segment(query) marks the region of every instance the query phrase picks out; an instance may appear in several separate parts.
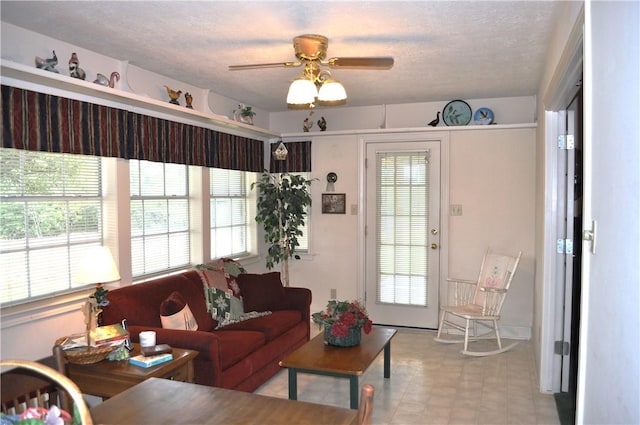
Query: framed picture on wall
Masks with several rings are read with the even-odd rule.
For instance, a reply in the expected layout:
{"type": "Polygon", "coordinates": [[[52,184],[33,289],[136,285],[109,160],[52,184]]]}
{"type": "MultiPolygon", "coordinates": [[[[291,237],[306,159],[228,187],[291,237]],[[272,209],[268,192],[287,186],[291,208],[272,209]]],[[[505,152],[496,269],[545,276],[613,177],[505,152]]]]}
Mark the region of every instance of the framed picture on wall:
{"type": "Polygon", "coordinates": [[[322,196],[322,214],[345,214],[346,194],[323,193],[322,196]]]}

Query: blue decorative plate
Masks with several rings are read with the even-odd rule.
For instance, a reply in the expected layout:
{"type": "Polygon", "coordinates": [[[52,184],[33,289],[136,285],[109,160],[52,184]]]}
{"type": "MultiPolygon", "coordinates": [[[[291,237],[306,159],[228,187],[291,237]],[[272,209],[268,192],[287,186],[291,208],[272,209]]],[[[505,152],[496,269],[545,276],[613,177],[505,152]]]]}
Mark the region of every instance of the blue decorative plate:
{"type": "Polygon", "coordinates": [[[461,100],[454,100],[448,103],[447,103],[442,113],[442,117],[444,122],[447,126],[465,126],[471,121],[472,111],[469,105],[465,101],[461,100]]]}
{"type": "Polygon", "coordinates": [[[491,109],[484,107],[480,107],[482,108],[477,109],[475,113],[473,118],[476,125],[488,125],[493,123],[494,119],[494,114],[491,109]]]}

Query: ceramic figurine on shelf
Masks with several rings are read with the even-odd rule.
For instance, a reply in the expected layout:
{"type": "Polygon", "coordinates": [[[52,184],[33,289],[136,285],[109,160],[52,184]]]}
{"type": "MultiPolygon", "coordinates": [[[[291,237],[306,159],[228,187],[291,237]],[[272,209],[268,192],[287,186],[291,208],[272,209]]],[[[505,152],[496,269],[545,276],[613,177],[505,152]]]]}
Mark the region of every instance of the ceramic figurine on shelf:
{"type": "Polygon", "coordinates": [[[165,85],[166,91],[170,98],[170,103],[177,105],[180,105],[178,101],[179,98],[182,93],[182,91],[180,90],[176,91],[172,89],[165,85]]]}
{"type": "Polygon", "coordinates": [[[49,59],[44,59],[40,57],[36,56],[35,59],[35,64],[37,68],[52,72],[59,73],[59,72],[55,67],[58,63],[58,59],[54,49],[53,51],[53,57],[49,59]]]}
{"type": "Polygon", "coordinates": [[[303,131],[305,132],[309,132],[313,125],[313,121],[306,117],[303,123],[303,131]]]}
{"type": "Polygon", "coordinates": [[[435,119],[428,123],[429,126],[433,126],[434,127],[438,125],[440,116],[440,112],[437,112],[437,115],[435,119]]]}
{"type": "Polygon", "coordinates": [[[320,129],[320,131],[326,131],[327,125],[327,123],[325,117],[321,117],[321,119],[317,121],[318,126],[320,129]]]}
{"type": "Polygon", "coordinates": [[[257,114],[252,110],[252,106],[247,106],[243,104],[239,104],[237,109],[233,111],[234,120],[241,122],[246,124],[253,125],[253,117],[257,114]]]}
{"type": "Polygon", "coordinates": [[[74,52],[71,57],[69,61],[69,69],[70,75],[71,77],[83,80],[85,79],[86,75],[85,71],[81,68],[79,66],[79,61],[76,53],[74,52]]]}
{"type": "Polygon", "coordinates": [[[185,95],[186,108],[193,109],[192,102],[193,102],[193,98],[191,94],[188,92],[186,92],[185,95]]]}
{"type": "Polygon", "coordinates": [[[115,71],[111,73],[110,78],[108,78],[104,75],[100,73],[97,74],[97,78],[93,81],[94,83],[113,88],[115,87],[115,83],[119,81],[120,79],[120,75],[119,73],[115,71]]]}

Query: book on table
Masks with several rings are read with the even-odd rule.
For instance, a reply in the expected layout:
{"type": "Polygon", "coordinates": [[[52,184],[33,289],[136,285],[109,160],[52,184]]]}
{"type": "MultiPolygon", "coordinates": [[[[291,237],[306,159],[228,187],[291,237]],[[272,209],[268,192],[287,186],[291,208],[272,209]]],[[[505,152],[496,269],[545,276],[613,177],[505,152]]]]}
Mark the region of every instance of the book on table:
{"type": "Polygon", "coordinates": [[[112,324],[114,325],[109,325],[98,327],[90,332],[90,338],[91,346],[100,346],[117,342],[123,341],[129,338],[129,332],[123,328],[122,324],[112,324]]]}
{"type": "Polygon", "coordinates": [[[129,358],[129,363],[138,366],[146,368],[160,364],[164,363],[173,359],[173,355],[170,353],[165,353],[152,356],[145,356],[141,354],[133,357],[129,358]]]}

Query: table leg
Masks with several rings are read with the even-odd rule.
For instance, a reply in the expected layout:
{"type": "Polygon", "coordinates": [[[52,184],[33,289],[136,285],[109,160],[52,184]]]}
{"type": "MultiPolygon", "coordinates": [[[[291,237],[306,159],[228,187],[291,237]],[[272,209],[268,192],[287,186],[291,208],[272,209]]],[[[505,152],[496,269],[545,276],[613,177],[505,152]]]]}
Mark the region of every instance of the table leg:
{"type": "Polygon", "coordinates": [[[349,376],[350,384],[350,408],[358,410],[359,405],[359,381],[358,376],[349,376]]]}
{"type": "Polygon", "coordinates": [[[390,378],[390,341],[385,345],[384,350],[384,378],[390,378]]]}
{"type": "Polygon", "coordinates": [[[288,370],[289,386],[289,400],[297,400],[297,370],[293,368],[289,368],[288,370]]]}

